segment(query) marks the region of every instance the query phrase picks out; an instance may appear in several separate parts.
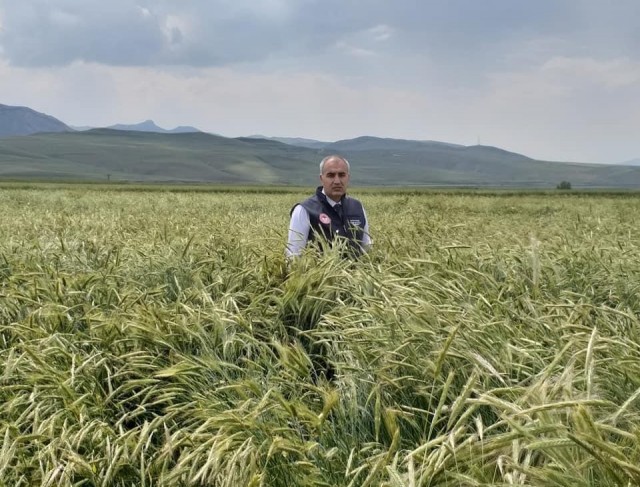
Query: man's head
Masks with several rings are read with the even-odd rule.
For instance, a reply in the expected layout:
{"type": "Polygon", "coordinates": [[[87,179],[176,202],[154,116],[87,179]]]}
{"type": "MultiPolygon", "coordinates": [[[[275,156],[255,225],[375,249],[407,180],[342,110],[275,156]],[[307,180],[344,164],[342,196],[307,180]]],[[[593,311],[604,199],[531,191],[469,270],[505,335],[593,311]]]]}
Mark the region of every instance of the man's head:
{"type": "Polygon", "coordinates": [[[350,166],[347,160],[340,156],[336,155],[331,155],[323,159],[320,164],[320,178],[325,194],[334,201],[339,201],[346,192],[349,183],[350,173],[350,166]]]}

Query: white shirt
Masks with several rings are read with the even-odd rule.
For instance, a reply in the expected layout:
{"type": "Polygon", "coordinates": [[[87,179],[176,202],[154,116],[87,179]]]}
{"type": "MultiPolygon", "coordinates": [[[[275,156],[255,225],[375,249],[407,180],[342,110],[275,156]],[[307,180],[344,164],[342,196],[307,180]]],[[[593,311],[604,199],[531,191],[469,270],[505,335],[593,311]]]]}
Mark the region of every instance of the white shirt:
{"type": "MultiPolygon", "coordinates": [[[[303,206],[299,204],[293,210],[291,217],[288,234],[288,241],[286,251],[287,257],[296,256],[300,254],[307,244],[309,232],[311,227],[309,215],[307,211],[303,206]]],[[[368,220],[364,212],[365,219],[364,234],[363,232],[362,247],[366,250],[371,246],[372,242],[369,233],[369,227],[368,220]]],[[[326,197],[328,203],[333,207],[338,203],[330,198],[326,197]]]]}

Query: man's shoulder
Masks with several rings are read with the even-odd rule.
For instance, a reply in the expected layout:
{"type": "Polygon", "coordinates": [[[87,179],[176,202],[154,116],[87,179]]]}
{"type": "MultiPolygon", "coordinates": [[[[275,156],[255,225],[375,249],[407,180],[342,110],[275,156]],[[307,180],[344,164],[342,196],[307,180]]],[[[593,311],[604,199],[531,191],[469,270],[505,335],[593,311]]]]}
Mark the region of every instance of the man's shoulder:
{"type": "Polygon", "coordinates": [[[311,210],[317,207],[321,204],[316,194],[309,197],[293,205],[291,212],[292,214],[295,209],[299,207],[307,211],[311,210]]]}
{"type": "Polygon", "coordinates": [[[345,196],[345,199],[346,203],[354,206],[358,206],[363,207],[363,206],[360,200],[357,199],[350,196],[345,196]]]}
{"type": "Polygon", "coordinates": [[[300,204],[307,202],[313,202],[320,201],[317,195],[315,194],[312,195],[304,199],[300,204]]]}

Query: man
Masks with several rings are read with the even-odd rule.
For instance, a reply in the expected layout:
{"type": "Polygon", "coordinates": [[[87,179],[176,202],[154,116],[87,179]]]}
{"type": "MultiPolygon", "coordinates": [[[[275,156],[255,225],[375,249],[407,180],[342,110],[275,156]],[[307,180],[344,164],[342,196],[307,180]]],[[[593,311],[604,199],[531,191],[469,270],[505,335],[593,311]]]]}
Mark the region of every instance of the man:
{"type": "Polygon", "coordinates": [[[356,256],[366,250],[371,244],[368,221],[362,204],[356,199],[346,196],[346,193],[350,178],[350,165],[346,159],[337,155],[331,155],[320,161],[320,177],[321,185],[317,189],[315,195],[296,205],[292,208],[288,236],[288,242],[286,252],[288,257],[299,255],[307,244],[319,238],[324,239],[330,245],[339,239],[343,238],[356,256]]]}

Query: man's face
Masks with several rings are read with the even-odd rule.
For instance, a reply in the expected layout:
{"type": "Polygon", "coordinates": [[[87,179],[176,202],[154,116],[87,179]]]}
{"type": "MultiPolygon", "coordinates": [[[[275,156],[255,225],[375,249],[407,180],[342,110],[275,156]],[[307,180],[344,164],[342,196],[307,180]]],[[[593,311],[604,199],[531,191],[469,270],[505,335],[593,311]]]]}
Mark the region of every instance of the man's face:
{"type": "Polygon", "coordinates": [[[346,192],[350,177],[347,165],[342,159],[336,158],[332,158],[325,162],[320,178],[325,194],[334,201],[339,201],[346,192]]]}

